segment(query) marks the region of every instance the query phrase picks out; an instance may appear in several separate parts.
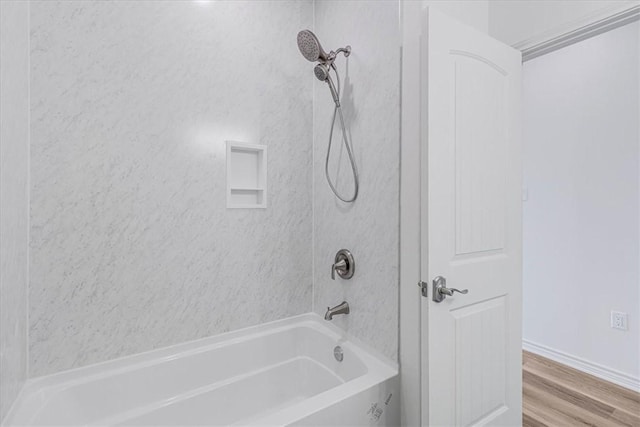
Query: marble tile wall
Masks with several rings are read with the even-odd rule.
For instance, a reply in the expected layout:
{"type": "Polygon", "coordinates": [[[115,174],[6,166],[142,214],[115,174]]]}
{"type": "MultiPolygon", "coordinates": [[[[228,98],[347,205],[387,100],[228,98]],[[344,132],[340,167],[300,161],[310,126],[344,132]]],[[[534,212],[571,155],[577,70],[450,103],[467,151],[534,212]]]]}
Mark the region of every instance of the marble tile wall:
{"type": "Polygon", "coordinates": [[[27,2],[17,1],[1,1],[0,6],[0,237],[0,422],[5,416],[27,377],[27,303],[28,281],[28,234],[29,112],[29,6],[27,2]]]}
{"type": "MultiPolygon", "coordinates": [[[[139,2],[35,1],[31,7],[31,199],[30,374],[35,377],[310,311],[312,300],[312,121],[313,79],[309,65],[296,51],[296,31],[313,25],[312,1],[165,1],[139,2]],[[225,206],[225,139],[268,145],[269,207],[265,210],[227,210],[225,206]]],[[[373,182],[370,173],[375,164],[363,162],[366,183],[363,200],[370,200],[375,183],[388,185],[397,197],[397,138],[389,140],[390,170],[373,182]]],[[[386,267],[378,282],[386,289],[397,274],[386,267]]],[[[396,223],[396,207],[389,207],[382,222],[396,223]]],[[[397,246],[393,236],[375,243],[391,244],[397,246]]],[[[358,151],[362,157],[365,141],[358,139],[358,151]]],[[[391,193],[378,200],[392,202],[391,193]]],[[[376,95],[372,106],[381,105],[376,95]]],[[[390,121],[397,123],[397,111],[390,121]]]]}
{"type": "MultiPolygon", "coordinates": [[[[316,81],[314,90],[314,310],[323,315],[327,306],[333,306],[345,300],[350,303],[351,315],[334,317],[336,324],[390,358],[397,361],[398,339],[399,153],[400,149],[399,113],[400,97],[400,37],[398,1],[334,1],[316,0],[315,5],[315,32],[326,51],[348,44],[352,45],[352,55],[345,61],[342,57],[337,60],[343,89],[342,101],[345,117],[355,152],[360,176],[360,195],[354,204],[341,203],[333,195],[324,177],[324,165],[333,103],[327,84],[316,81]],[[351,250],[356,260],[356,273],[352,279],[331,281],[330,267],[336,253],[341,247],[351,250]]],[[[342,191],[351,195],[352,178],[347,156],[336,127],[330,171],[342,191]]]]}

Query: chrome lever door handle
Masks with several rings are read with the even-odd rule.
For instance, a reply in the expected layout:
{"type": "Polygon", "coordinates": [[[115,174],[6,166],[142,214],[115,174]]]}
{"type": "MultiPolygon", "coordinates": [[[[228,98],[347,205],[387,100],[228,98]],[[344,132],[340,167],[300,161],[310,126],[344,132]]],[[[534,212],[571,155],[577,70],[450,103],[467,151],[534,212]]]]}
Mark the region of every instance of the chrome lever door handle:
{"type": "Polygon", "coordinates": [[[468,289],[463,290],[459,290],[455,288],[450,288],[442,287],[438,289],[441,294],[445,294],[448,296],[453,296],[454,292],[457,292],[462,294],[466,294],[468,293],[468,289]]]}
{"type": "Polygon", "coordinates": [[[443,301],[447,296],[452,296],[456,292],[463,294],[468,294],[468,289],[461,290],[454,288],[446,288],[446,278],[439,276],[433,280],[432,287],[433,285],[432,299],[434,302],[439,303],[443,301]]]}

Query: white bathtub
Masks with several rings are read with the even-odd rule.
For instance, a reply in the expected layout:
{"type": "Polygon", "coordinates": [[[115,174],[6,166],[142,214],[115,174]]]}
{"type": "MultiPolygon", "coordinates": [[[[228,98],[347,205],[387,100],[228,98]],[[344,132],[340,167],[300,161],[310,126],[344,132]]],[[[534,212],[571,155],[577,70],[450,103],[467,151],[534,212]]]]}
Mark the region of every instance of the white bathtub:
{"type": "Polygon", "coordinates": [[[345,337],[344,333],[315,314],[307,314],[192,342],[31,380],[25,387],[4,425],[127,425],[148,426],[171,425],[243,425],[266,426],[306,425],[339,426],[390,426],[399,424],[397,367],[370,352],[345,337]],[[344,355],[342,363],[336,360],[333,349],[340,344],[344,355]]]}

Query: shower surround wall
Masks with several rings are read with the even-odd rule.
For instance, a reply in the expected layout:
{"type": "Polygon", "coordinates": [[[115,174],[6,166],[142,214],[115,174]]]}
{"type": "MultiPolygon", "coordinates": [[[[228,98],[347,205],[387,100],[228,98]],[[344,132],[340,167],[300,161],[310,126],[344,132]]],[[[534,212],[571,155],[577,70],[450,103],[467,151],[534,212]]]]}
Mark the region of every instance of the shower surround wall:
{"type": "MultiPolygon", "coordinates": [[[[348,300],[352,314],[333,318],[336,324],[390,358],[396,359],[398,338],[399,46],[398,2],[281,1],[265,2],[33,2],[31,8],[31,264],[29,359],[31,376],[44,375],[314,310],[323,315],[326,307],[348,300]],[[295,34],[306,27],[314,30],[328,49],[350,43],[354,50],[346,65],[340,57],[345,117],[355,150],[361,181],[360,196],[353,206],[337,202],[325,181],[323,167],[333,103],[326,85],[313,78],[313,65],[299,56],[295,34]],[[225,144],[226,139],[268,145],[269,208],[226,210],[225,144]],[[352,249],[357,265],[354,279],[330,281],[329,268],[337,249],[352,249]]],[[[350,177],[346,154],[337,133],[331,165],[339,187],[349,193],[350,177]]]]}
{"type": "MultiPolygon", "coordinates": [[[[337,61],[343,88],[342,100],[347,128],[353,143],[360,179],[360,193],[355,203],[347,204],[337,201],[325,180],[324,166],[333,102],[326,83],[315,81],[314,122],[314,310],[323,316],[327,306],[334,306],[345,300],[350,304],[351,313],[347,316],[335,316],[333,322],[388,357],[397,360],[398,338],[398,278],[399,212],[399,169],[400,37],[398,1],[319,1],[315,2],[315,32],[326,50],[350,44],[353,50],[347,61],[341,55],[337,61]],[[330,268],[336,252],[343,247],[351,250],[355,258],[356,268],[354,278],[330,280],[330,268]]],[[[352,194],[352,177],[347,155],[341,143],[338,120],[334,137],[330,173],[346,197],[352,194]]]]}
{"type": "MultiPolygon", "coordinates": [[[[313,77],[308,63],[297,54],[296,31],[312,27],[313,7],[312,1],[232,2],[127,2],[41,1],[31,5],[31,218],[30,375],[43,375],[311,311],[312,295],[312,128],[313,77]],[[268,145],[269,209],[227,210],[225,194],[225,139],[268,145]]],[[[367,200],[392,201],[391,194],[379,199],[371,190],[386,180],[372,178],[374,165],[364,158],[363,212],[372,207],[367,200]]],[[[385,265],[382,279],[387,288],[395,274],[385,265]]],[[[358,154],[362,160],[365,144],[356,128],[358,154]]],[[[395,239],[390,237],[380,243],[390,243],[395,254],[395,239]]],[[[391,151],[397,150],[397,139],[388,141],[391,151]]],[[[361,255],[363,272],[371,262],[361,255]]],[[[354,304],[354,314],[363,312],[363,306],[354,304]]],[[[354,245],[356,255],[365,251],[361,245],[354,245]]],[[[355,103],[366,87],[355,93],[355,103]]],[[[392,171],[398,169],[392,153],[392,171]]],[[[321,193],[325,204],[333,200],[321,193]]]]}
{"type": "Polygon", "coordinates": [[[0,213],[0,417],[1,422],[26,379],[27,373],[27,303],[28,281],[28,215],[29,96],[29,3],[20,1],[1,1],[0,6],[0,213]]]}

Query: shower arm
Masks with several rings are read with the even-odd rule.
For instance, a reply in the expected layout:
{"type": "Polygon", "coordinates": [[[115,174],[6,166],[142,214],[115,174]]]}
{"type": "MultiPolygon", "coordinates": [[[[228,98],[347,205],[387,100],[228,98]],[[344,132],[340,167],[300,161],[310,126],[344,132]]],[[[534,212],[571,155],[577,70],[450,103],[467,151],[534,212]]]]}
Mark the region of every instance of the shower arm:
{"type": "Polygon", "coordinates": [[[327,62],[327,63],[332,64],[339,53],[343,53],[345,57],[349,56],[351,52],[351,47],[352,46],[348,45],[346,47],[337,49],[336,51],[330,51],[328,55],[327,62]]]}

